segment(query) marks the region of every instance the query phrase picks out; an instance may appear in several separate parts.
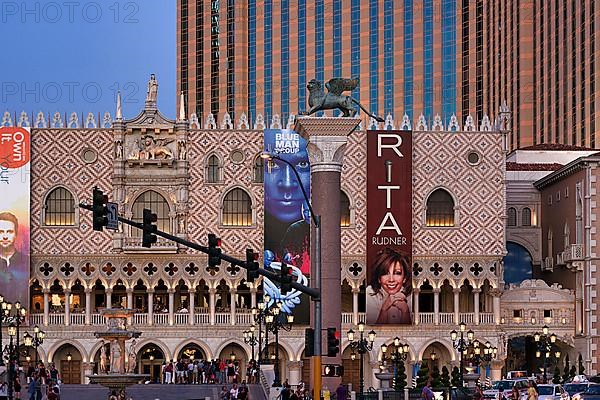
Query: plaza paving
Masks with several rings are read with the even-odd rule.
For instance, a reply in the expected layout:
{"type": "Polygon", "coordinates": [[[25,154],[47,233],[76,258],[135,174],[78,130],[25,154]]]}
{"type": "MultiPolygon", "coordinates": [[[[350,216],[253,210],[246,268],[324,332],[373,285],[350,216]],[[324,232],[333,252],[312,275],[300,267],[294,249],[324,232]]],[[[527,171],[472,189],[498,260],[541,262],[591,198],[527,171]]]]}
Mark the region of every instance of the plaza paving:
{"type": "MultiPolygon", "coordinates": [[[[156,399],[165,400],[203,400],[207,398],[218,400],[221,385],[136,385],[129,388],[127,397],[131,397],[135,400],[152,400],[156,399]]],[[[106,400],[108,396],[108,389],[97,385],[63,385],[61,392],[61,400],[106,400]]],[[[265,396],[262,388],[258,385],[249,385],[250,392],[248,397],[253,400],[264,400],[265,396]]]]}

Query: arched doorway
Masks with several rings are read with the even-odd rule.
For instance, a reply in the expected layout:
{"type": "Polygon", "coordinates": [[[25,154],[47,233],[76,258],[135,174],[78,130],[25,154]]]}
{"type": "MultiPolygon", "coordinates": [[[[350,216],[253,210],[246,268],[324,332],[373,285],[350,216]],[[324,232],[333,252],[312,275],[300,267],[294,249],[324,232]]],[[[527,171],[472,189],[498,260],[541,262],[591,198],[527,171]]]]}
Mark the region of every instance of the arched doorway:
{"type": "Polygon", "coordinates": [[[52,361],[58,369],[63,383],[66,384],[82,384],[82,355],[76,347],[70,344],[64,344],[55,351],[52,357],[52,361]]]}
{"type": "MultiPolygon", "coordinates": [[[[503,372],[503,376],[509,371],[527,371],[528,375],[535,375],[543,380],[544,372],[546,373],[546,381],[551,381],[556,368],[558,368],[560,374],[564,374],[564,368],[567,363],[568,354],[572,347],[559,340],[549,345],[544,352],[542,346],[540,346],[540,342],[536,342],[533,335],[512,337],[508,340],[507,355],[503,372]]],[[[575,365],[574,359],[571,359],[568,364],[575,365]]],[[[549,335],[553,334],[549,331],[549,335]]]]}
{"type": "Polygon", "coordinates": [[[228,376],[227,378],[228,382],[234,380],[235,376],[229,379],[229,375],[231,372],[230,368],[233,363],[235,373],[237,370],[237,384],[246,379],[247,356],[245,350],[239,345],[235,343],[230,343],[223,349],[219,355],[220,359],[225,361],[227,365],[226,373],[228,376]]]}
{"type": "Polygon", "coordinates": [[[532,279],[533,275],[533,268],[531,255],[525,247],[513,242],[507,242],[506,246],[507,250],[507,255],[503,258],[504,268],[504,274],[503,274],[505,283],[510,284],[520,284],[523,280],[532,279]]]}
{"type": "Polygon", "coordinates": [[[190,343],[185,346],[179,353],[177,356],[177,360],[187,360],[191,362],[198,360],[206,360],[206,356],[204,352],[199,345],[194,343],[190,343]]]}
{"type": "Polygon", "coordinates": [[[139,350],[137,359],[139,360],[138,365],[138,369],[140,373],[150,375],[150,382],[155,383],[163,383],[162,370],[162,365],[166,361],[163,353],[159,346],[149,343],[144,346],[139,350]]]}

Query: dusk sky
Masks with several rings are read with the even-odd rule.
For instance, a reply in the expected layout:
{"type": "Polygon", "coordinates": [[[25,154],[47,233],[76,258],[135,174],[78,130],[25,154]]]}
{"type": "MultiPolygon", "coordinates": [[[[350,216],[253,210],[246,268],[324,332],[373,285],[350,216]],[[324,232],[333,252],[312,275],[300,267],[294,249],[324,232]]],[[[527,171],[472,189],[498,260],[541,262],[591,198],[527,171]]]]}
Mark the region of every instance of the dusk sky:
{"type": "Polygon", "coordinates": [[[130,118],[135,117],[144,106],[147,82],[151,73],[155,73],[159,82],[158,107],[168,118],[175,118],[176,86],[176,0],[153,0],[69,1],[61,2],[39,1],[9,1],[0,3],[0,35],[2,39],[4,59],[0,67],[0,112],[19,113],[24,110],[30,115],[43,111],[46,115],[59,111],[64,115],[74,111],[78,114],[92,112],[96,115],[108,111],[114,119],[116,92],[121,90],[124,116],[130,118]]]}

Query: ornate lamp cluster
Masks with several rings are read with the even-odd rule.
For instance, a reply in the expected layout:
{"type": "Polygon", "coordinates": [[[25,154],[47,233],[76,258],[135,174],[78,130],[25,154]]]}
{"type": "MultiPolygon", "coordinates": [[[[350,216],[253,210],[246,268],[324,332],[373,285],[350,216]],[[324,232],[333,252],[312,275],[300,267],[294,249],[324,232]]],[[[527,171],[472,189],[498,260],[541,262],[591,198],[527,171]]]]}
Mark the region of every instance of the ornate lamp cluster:
{"type": "Polygon", "coordinates": [[[1,367],[5,365],[5,361],[8,362],[7,375],[8,373],[8,398],[11,400],[14,398],[14,382],[16,375],[16,368],[21,354],[20,333],[20,326],[25,320],[27,312],[25,308],[18,301],[13,304],[5,301],[4,297],[0,294],[0,347],[1,351],[0,362],[1,367]],[[2,342],[2,325],[8,323],[7,331],[9,336],[9,344],[4,346],[2,342]]]}
{"type": "Polygon", "coordinates": [[[274,365],[275,379],[274,377],[273,387],[281,387],[281,382],[279,361],[279,331],[283,330],[287,331],[291,330],[295,317],[291,314],[282,313],[282,303],[278,302],[269,306],[271,299],[269,295],[263,295],[263,301],[258,303],[256,308],[251,310],[255,322],[259,327],[258,338],[255,334],[255,325],[251,325],[250,330],[244,331],[244,341],[252,346],[252,354],[254,359],[254,346],[258,344],[259,353],[258,362],[259,369],[261,363],[268,363],[272,361],[274,365]],[[268,352],[268,332],[274,333],[275,339],[275,351],[271,356],[268,352]],[[263,335],[262,327],[264,323],[265,329],[265,334],[263,335]],[[266,353],[263,357],[263,348],[266,353]],[[263,338],[264,337],[264,346],[262,346],[263,338]]]}
{"type": "MultiPolygon", "coordinates": [[[[362,396],[364,392],[364,354],[372,350],[376,336],[376,332],[372,330],[368,333],[366,339],[364,335],[365,327],[365,323],[361,321],[358,325],[359,338],[355,338],[355,332],[351,329],[347,332],[347,336],[350,348],[357,351],[360,356],[360,390],[359,395],[362,396]]],[[[351,354],[351,359],[356,360],[356,354],[353,350],[351,354]]]]}
{"type": "MultiPolygon", "coordinates": [[[[393,386],[395,391],[399,391],[404,389],[404,385],[400,382],[398,374],[400,365],[407,359],[409,352],[409,345],[401,342],[399,337],[395,337],[393,341],[394,347],[394,351],[389,353],[389,357],[394,367],[394,379],[393,386]]],[[[381,360],[385,363],[388,352],[388,346],[385,344],[381,345],[381,350],[383,354],[383,359],[381,360]]],[[[433,352],[432,356],[435,354],[433,352]]]]}
{"type": "Polygon", "coordinates": [[[459,331],[453,330],[450,332],[454,348],[459,352],[460,362],[460,385],[463,386],[464,370],[464,363],[465,359],[473,365],[480,365],[485,363],[489,363],[496,358],[498,351],[497,347],[491,345],[490,341],[486,341],[483,345],[479,340],[474,338],[474,332],[471,330],[466,331],[466,324],[462,321],[459,325],[459,331]]]}
{"type": "Polygon", "coordinates": [[[544,325],[542,329],[542,333],[536,332],[534,335],[534,340],[537,346],[536,354],[536,358],[542,358],[543,362],[543,379],[544,383],[547,383],[547,359],[554,357],[556,358],[556,360],[560,359],[561,353],[558,349],[553,351],[557,338],[555,333],[550,334],[548,326],[544,325]]]}

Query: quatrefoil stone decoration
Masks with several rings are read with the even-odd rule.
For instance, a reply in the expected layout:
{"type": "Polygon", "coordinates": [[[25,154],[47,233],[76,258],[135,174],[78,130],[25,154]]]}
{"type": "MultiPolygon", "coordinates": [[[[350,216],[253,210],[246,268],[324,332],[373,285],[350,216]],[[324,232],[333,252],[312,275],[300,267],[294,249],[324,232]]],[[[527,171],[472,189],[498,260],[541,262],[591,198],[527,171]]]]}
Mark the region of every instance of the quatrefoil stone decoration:
{"type": "Polygon", "coordinates": [[[358,263],[354,262],[349,268],[349,270],[354,276],[358,276],[362,270],[363,269],[358,263]]]}
{"type": "Polygon", "coordinates": [[[198,273],[199,269],[199,267],[192,262],[190,262],[185,268],[185,270],[188,274],[193,276],[194,275],[198,273]]]}
{"type": "Polygon", "coordinates": [[[456,276],[457,276],[463,271],[463,267],[458,264],[459,263],[455,263],[450,267],[450,271],[456,276]]]}
{"type": "Polygon", "coordinates": [[[53,272],[53,267],[50,266],[49,263],[45,262],[40,268],[40,272],[46,276],[51,275],[49,274],[53,272]]]}
{"type": "Polygon", "coordinates": [[[413,266],[413,273],[416,277],[417,276],[423,271],[423,268],[417,263],[416,262],[413,266]]]}

